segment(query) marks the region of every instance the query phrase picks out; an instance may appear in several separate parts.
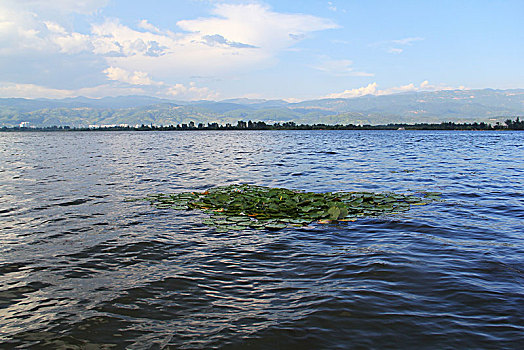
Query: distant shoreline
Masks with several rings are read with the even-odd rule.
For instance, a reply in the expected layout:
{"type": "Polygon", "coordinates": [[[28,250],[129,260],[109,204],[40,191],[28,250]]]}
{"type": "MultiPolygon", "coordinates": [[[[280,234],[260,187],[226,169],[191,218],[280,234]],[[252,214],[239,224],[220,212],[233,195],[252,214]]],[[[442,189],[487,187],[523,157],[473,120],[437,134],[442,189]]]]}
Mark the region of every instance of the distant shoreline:
{"type": "Polygon", "coordinates": [[[496,125],[482,122],[464,123],[447,122],[435,123],[419,123],[413,124],[397,123],[381,125],[359,125],[349,124],[345,125],[337,124],[333,125],[327,124],[298,124],[291,122],[268,124],[264,122],[238,121],[236,125],[227,124],[223,125],[216,123],[209,123],[205,125],[201,123],[197,125],[193,123],[164,126],[162,125],[147,125],[143,124],[139,126],[115,125],[108,125],[85,127],[55,126],[37,127],[28,126],[26,127],[5,127],[0,128],[0,132],[25,132],[68,131],[72,132],[81,131],[97,132],[98,131],[209,131],[216,130],[220,131],[225,130],[450,130],[463,131],[516,130],[524,130],[524,121],[517,117],[515,120],[507,119],[504,124],[497,123],[496,125]]]}

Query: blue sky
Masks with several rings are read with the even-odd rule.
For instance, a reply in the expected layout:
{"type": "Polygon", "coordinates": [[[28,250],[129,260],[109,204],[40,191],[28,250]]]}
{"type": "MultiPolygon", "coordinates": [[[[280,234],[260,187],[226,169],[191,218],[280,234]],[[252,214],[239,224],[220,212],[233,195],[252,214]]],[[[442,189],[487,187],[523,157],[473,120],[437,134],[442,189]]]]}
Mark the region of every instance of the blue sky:
{"type": "Polygon", "coordinates": [[[140,94],[180,100],[223,99],[240,97],[297,100],[331,97],[353,97],[369,94],[377,95],[408,91],[488,88],[507,89],[524,87],[524,1],[443,0],[437,1],[372,1],[352,0],[258,1],[152,0],[146,1],[118,0],[0,0],[0,97],[55,98],[81,96],[96,97],[140,94]]]}

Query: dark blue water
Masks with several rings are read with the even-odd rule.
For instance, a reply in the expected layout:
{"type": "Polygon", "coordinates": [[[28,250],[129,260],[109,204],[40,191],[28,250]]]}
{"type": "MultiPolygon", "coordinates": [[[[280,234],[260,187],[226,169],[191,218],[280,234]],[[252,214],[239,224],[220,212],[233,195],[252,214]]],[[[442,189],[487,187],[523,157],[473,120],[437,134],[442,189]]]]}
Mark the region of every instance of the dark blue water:
{"type": "Polygon", "coordinates": [[[524,333],[524,132],[316,131],[237,132],[0,133],[0,348],[133,349],[188,348],[266,349],[363,348],[522,348],[524,333]],[[309,229],[288,229],[276,232],[246,230],[220,234],[200,223],[205,214],[153,208],[146,203],[125,201],[152,193],[199,190],[235,182],[316,191],[440,191],[444,201],[416,207],[402,214],[335,225],[317,225],[309,229]]]}

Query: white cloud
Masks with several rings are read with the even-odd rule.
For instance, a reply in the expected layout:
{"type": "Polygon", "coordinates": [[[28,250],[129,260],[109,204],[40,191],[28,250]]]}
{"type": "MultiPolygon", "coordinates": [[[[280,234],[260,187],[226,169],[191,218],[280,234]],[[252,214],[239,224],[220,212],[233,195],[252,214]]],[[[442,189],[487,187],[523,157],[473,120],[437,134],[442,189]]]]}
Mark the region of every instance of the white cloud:
{"type": "Polygon", "coordinates": [[[419,37],[410,37],[402,39],[394,40],[393,40],[390,42],[399,45],[412,45],[413,42],[424,40],[423,38],[419,37]]]}
{"type": "Polygon", "coordinates": [[[146,31],[138,31],[112,20],[93,26],[93,42],[96,54],[105,55],[109,65],[122,68],[129,71],[143,71],[155,77],[161,76],[164,80],[176,80],[193,76],[222,76],[232,73],[240,73],[247,70],[259,69],[273,63],[278,52],[292,47],[298,41],[306,38],[310,32],[338,27],[332,21],[314,16],[301,14],[285,14],[272,11],[269,7],[259,4],[217,4],[212,12],[212,16],[176,22],[178,26],[186,32],[178,33],[151,28],[151,23],[142,21],[139,26],[146,31]]]}
{"type": "Polygon", "coordinates": [[[73,54],[91,50],[92,49],[92,45],[89,40],[87,36],[79,33],[71,33],[70,35],[60,36],[53,39],[54,43],[58,45],[62,53],[73,54]]]}
{"type": "Polygon", "coordinates": [[[101,98],[107,96],[138,95],[148,95],[167,98],[174,98],[186,100],[212,100],[217,99],[220,95],[216,92],[206,87],[198,87],[193,81],[187,86],[183,84],[177,84],[170,86],[164,84],[148,86],[144,85],[136,86],[122,86],[117,83],[104,84],[92,87],[76,89],[59,89],[51,88],[34,84],[26,84],[6,82],[0,82],[0,97],[21,98],[54,98],[58,99],[62,98],[83,96],[93,98],[101,98]]]}
{"type": "Polygon", "coordinates": [[[351,98],[363,96],[368,95],[375,95],[377,91],[377,83],[373,83],[369,84],[365,87],[361,87],[359,88],[346,90],[340,93],[333,93],[325,96],[322,98],[351,98]]]}
{"type": "MultiPolygon", "coordinates": [[[[278,53],[291,48],[314,32],[339,27],[329,19],[305,14],[280,13],[261,3],[215,3],[210,16],[177,22],[178,31],[165,30],[144,19],[137,23],[135,28],[120,23],[118,19],[109,19],[93,24],[87,32],[80,32],[72,27],[71,17],[95,13],[107,4],[110,0],[0,0],[0,53],[4,62],[11,62],[10,66],[19,66],[21,56],[29,66],[23,71],[19,70],[16,75],[9,73],[12,85],[3,85],[3,91],[11,87],[15,95],[25,90],[29,94],[49,92],[50,96],[74,94],[80,91],[44,88],[52,77],[54,87],[58,87],[57,62],[65,63],[70,77],[68,86],[74,88],[82,85],[102,86],[100,79],[106,78],[109,86],[116,88],[117,84],[127,84],[127,88],[156,88],[155,93],[168,93],[178,96],[215,96],[214,92],[190,83],[191,76],[227,77],[266,67],[276,62],[278,53]],[[33,72],[46,72],[36,77],[33,72]],[[76,72],[82,77],[70,76],[76,72]]],[[[0,75],[9,71],[9,65],[0,68],[0,75]]],[[[97,17],[82,16],[87,21],[97,17]]]]}
{"type": "Polygon", "coordinates": [[[140,88],[123,88],[107,84],[94,87],[84,88],[72,90],[50,88],[33,84],[22,84],[18,83],[2,82],[0,85],[0,97],[38,98],[62,98],[82,96],[94,98],[100,98],[106,96],[116,96],[134,94],[144,94],[146,91],[140,88]]]}
{"type": "Polygon", "coordinates": [[[71,13],[89,14],[95,12],[101,8],[105,7],[108,4],[109,0],[3,0],[7,5],[16,6],[21,10],[30,8],[38,12],[52,13],[53,12],[58,14],[71,13]]]}
{"type": "Polygon", "coordinates": [[[285,14],[272,11],[268,6],[256,3],[250,4],[217,4],[213,11],[214,17],[180,21],[176,24],[185,31],[202,35],[213,35],[218,34],[229,40],[262,48],[271,51],[278,50],[293,45],[296,38],[303,38],[311,32],[322,30],[337,28],[336,24],[330,20],[310,15],[300,14],[285,14]]]}
{"type": "Polygon", "coordinates": [[[205,87],[197,87],[194,82],[190,82],[189,87],[182,84],[177,84],[169,88],[165,94],[169,97],[173,97],[178,99],[191,100],[216,100],[219,96],[219,94],[210,90],[209,88],[205,87]]]}
{"type": "Polygon", "coordinates": [[[329,20],[307,15],[279,14],[259,4],[241,5],[218,4],[212,14],[216,16],[178,22],[179,26],[188,33],[175,33],[168,31],[162,31],[146,20],[139,21],[138,27],[144,31],[138,31],[120,24],[116,19],[93,25],[89,35],[68,30],[54,20],[43,14],[39,9],[55,10],[60,7],[66,11],[76,11],[74,5],[78,3],[78,12],[89,11],[104,5],[107,1],[53,1],[23,0],[19,2],[9,0],[0,5],[0,41],[2,49],[16,52],[22,48],[49,51],[54,49],[64,53],[77,52],[94,48],[93,53],[100,55],[125,57],[139,55],[153,57],[171,53],[170,60],[182,65],[188,65],[196,56],[201,54],[230,63],[220,62],[225,65],[234,66],[235,62],[228,59],[233,55],[242,56],[241,50],[222,50],[227,49],[261,48],[259,55],[250,55],[254,64],[258,63],[257,56],[270,56],[278,49],[293,45],[296,41],[304,38],[308,32],[337,27],[329,20]],[[212,43],[224,45],[209,45],[212,43]]]}
{"type": "Polygon", "coordinates": [[[444,85],[432,85],[426,80],[418,85],[412,83],[400,86],[393,87],[382,90],[378,89],[378,85],[376,82],[368,84],[366,87],[362,87],[353,89],[346,90],[342,92],[338,93],[333,93],[322,97],[324,98],[351,98],[363,96],[368,95],[377,95],[375,96],[407,92],[426,91],[452,90],[457,89],[464,89],[463,85],[457,88],[444,85]]]}
{"type": "Polygon", "coordinates": [[[122,82],[127,83],[133,85],[149,85],[162,84],[160,83],[156,83],[149,77],[147,73],[138,71],[133,72],[129,72],[123,69],[116,67],[110,67],[102,71],[107,75],[108,79],[122,82]]]}
{"type": "Polygon", "coordinates": [[[57,23],[50,21],[43,21],[43,22],[49,31],[49,32],[62,35],[66,34],[66,31],[64,27],[57,23]]]}
{"type": "Polygon", "coordinates": [[[176,40],[169,35],[160,34],[149,32],[140,32],[123,25],[117,20],[106,20],[103,24],[92,25],[92,34],[91,39],[94,46],[94,53],[110,57],[126,57],[138,55],[143,56],[157,57],[167,53],[167,48],[176,46],[176,40]]]}
{"type": "MultiPolygon", "coordinates": [[[[41,98],[61,98],[82,96],[94,98],[100,98],[106,96],[117,96],[134,94],[139,95],[145,94],[155,96],[167,98],[172,98],[184,100],[219,100],[220,94],[207,87],[197,86],[195,82],[191,82],[187,85],[180,83],[169,85],[162,83],[156,83],[152,85],[148,85],[130,86],[126,84],[123,86],[118,83],[114,83],[104,84],[92,87],[76,89],[56,89],[34,84],[22,84],[6,82],[0,82],[0,97],[41,98]]],[[[421,91],[460,90],[467,89],[463,86],[456,88],[444,85],[436,85],[430,84],[427,80],[417,85],[413,83],[400,86],[383,89],[378,89],[378,84],[375,82],[363,87],[353,89],[349,89],[339,93],[331,93],[321,98],[353,98],[368,95],[373,95],[377,96],[397,93],[421,91]]],[[[130,73],[122,72],[116,69],[111,73],[117,76],[124,76],[130,73]]],[[[257,98],[261,98],[264,96],[258,95],[246,95],[242,97],[257,98]]],[[[298,102],[299,100],[295,98],[289,98],[285,101],[292,102],[298,102]]]]}
{"type": "Polygon", "coordinates": [[[52,43],[56,45],[61,53],[74,54],[86,51],[90,51],[94,48],[88,35],[81,34],[76,32],[68,33],[65,28],[56,23],[48,21],[45,21],[44,23],[49,31],[47,38],[43,38],[49,43],[52,43]]]}
{"type": "Polygon", "coordinates": [[[39,29],[45,28],[45,25],[40,24],[36,19],[34,14],[28,13],[20,13],[10,8],[5,6],[5,4],[0,4],[0,54],[5,55],[25,49],[29,48],[38,50],[40,48],[44,46],[44,42],[39,36],[39,29]]]}
{"type": "Polygon", "coordinates": [[[391,48],[387,49],[387,51],[388,53],[399,54],[403,52],[404,50],[400,48],[391,48]]]}
{"type": "Polygon", "coordinates": [[[383,90],[378,90],[375,95],[386,95],[405,92],[410,92],[415,91],[422,90],[422,83],[419,87],[415,86],[416,85],[412,83],[404,85],[395,87],[388,88],[383,90]]]}
{"type": "Polygon", "coordinates": [[[406,47],[411,46],[416,42],[424,40],[424,38],[418,37],[408,37],[406,38],[393,40],[377,42],[377,43],[370,44],[370,46],[379,48],[389,53],[394,54],[398,54],[403,53],[406,47]]]}
{"type": "Polygon", "coordinates": [[[327,7],[330,11],[335,12],[340,12],[345,13],[348,12],[344,9],[341,9],[334,4],[333,2],[329,1],[327,3],[327,7]]]}
{"type": "Polygon", "coordinates": [[[16,54],[22,51],[43,52],[47,53],[54,52],[59,52],[68,54],[72,54],[84,51],[89,51],[93,48],[90,42],[91,38],[87,35],[74,32],[69,32],[60,24],[50,20],[40,18],[37,14],[27,11],[19,11],[14,7],[10,7],[5,4],[0,4],[0,54],[7,55],[16,54]]]}
{"type": "Polygon", "coordinates": [[[140,21],[139,20],[138,27],[140,28],[147,31],[155,33],[161,33],[161,30],[150,23],[146,20],[145,19],[140,21]]]}
{"type": "Polygon", "coordinates": [[[315,66],[312,66],[312,68],[322,71],[335,76],[354,76],[367,77],[374,76],[374,74],[360,71],[355,71],[352,66],[353,62],[350,60],[343,59],[341,60],[334,60],[327,57],[323,57],[321,63],[315,66]]]}

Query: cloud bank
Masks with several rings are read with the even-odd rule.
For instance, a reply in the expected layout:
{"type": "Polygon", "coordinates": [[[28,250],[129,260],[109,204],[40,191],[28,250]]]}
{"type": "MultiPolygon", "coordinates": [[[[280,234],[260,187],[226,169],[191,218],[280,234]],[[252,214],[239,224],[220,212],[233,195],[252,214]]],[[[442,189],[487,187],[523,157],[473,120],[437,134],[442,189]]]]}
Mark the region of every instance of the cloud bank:
{"type": "Polygon", "coordinates": [[[378,89],[378,85],[376,82],[368,84],[367,86],[353,89],[349,89],[342,92],[337,93],[333,93],[323,96],[323,98],[352,98],[359,97],[367,95],[376,95],[374,96],[385,95],[407,92],[428,91],[451,90],[461,89],[461,90],[466,88],[463,86],[458,87],[453,87],[442,85],[433,85],[429,83],[430,82],[426,80],[421,83],[417,85],[413,83],[408,84],[400,86],[383,89],[378,89]]]}
{"type": "Polygon", "coordinates": [[[88,93],[102,97],[110,91],[183,97],[189,99],[216,98],[219,94],[208,87],[199,87],[191,81],[192,76],[226,77],[234,73],[250,72],[274,64],[278,54],[305,39],[313,32],[336,28],[336,24],[330,20],[311,15],[280,13],[261,3],[236,4],[216,3],[208,17],[177,21],[176,28],[160,29],[146,19],[139,20],[135,27],[122,24],[118,18],[96,18],[87,31],[81,32],[72,27],[67,19],[71,16],[94,15],[107,5],[108,0],[4,0],[0,5],[0,74],[5,80],[1,82],[0,94],[4,96],[25,93],[29,96],[46,97],[88,93]],[[61,86],[60,81],[68,81],[68,90],[61,86]],[[65,68],[57,62],[68,62],[65,68]]]}

